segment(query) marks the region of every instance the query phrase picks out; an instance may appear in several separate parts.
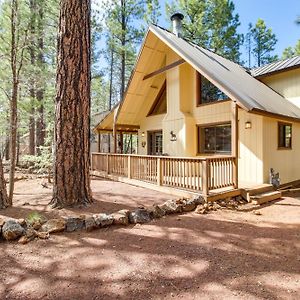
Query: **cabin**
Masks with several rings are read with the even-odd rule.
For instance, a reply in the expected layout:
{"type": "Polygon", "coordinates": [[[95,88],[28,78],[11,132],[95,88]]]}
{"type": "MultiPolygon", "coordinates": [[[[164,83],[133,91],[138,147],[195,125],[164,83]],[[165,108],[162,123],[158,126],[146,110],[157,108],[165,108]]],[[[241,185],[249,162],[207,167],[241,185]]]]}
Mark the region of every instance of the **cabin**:
{"type": "Polygon", "coordinates": [[[198,46],[184,39],[180,31],[182,14],[172,15],[173,32],[151,24],[146,34],[124,97],[120,103],[95,126],[94,131],[99,134],[113,133],[114,145],[111,153],[92,153],[92,172],[136,184],[144,182],[173,191],[178,190],[192,191],[206,195],[215,195],[227,190],[234,191],[253,188],[272,183],[277,180],[277,186],[298,181],[300,176],[300,57],[289,59],[251,70],[247,70],[241,66],[209,50],[198,46]],[[135,154],[124,154],[120,140],[123,134],[137,136],[137,149],[135,154]]]}

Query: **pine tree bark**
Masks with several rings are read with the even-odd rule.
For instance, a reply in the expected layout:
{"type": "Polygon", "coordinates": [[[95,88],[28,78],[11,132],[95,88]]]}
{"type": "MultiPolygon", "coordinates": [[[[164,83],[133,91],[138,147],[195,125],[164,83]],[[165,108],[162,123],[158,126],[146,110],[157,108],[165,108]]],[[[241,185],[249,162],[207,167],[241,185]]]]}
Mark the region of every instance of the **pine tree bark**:
{"type": "Polygon", "coordinates": [[[0,209],[3,209],[9,206],[8,197],[6,188],[6,184],[3,171],[2,159],[0,159],[0,209]]]}
{"type": "MultiPolygon", "coordinates": [[[[33,76],[30,80],[30,105],[31,105],[30,109],[29,124],[29,154],[31,155],[35,155],[35,94],[36,96],[35,87],[35,77],[33,76]]],[[[33,67],[35,66],[36,58],[36,50],[34,40],[35,42],[36,12],[36,5],[35,0],[31,0],[29,1],[30,7],[30,24],[31,44],[29,48],[30,60],[31,66],[33,67]]],[[[33,74],[36,72],[34,71],[31,73],[33,74]]]]}
{"type": "Polygon", "coordinates": [[[51,203],[53,207],[64,207],[92,203],[92,198],[89,173],[90,163],[90,83],[91,79],[90,70],[90,0],[84,0],[80,1],[72,0],[62,0],[60,10],[59,34],[58,43],[58,59],[56,88],[57,92],[56,97],[55,144],[54,184],[53,197],[51,203]]]}
{"type": "MultiPolygon", "coordinates": [[[[37,103],[38,101],[38,106],[37,110],[38,114],[36,122],[36,152],[39,156],[41,153],[41,146],[44,146],[45,142],[45,133],[44,110],[44,84],[40,83],[37,89],[36,95],[37,103]]],[[[44,60],[43,56],[44,50],[44,28],[43,30],[44,24],[44,1],[40,0],[38,3],[38,19],[37,26],[38,38],[37,45],[38,49],[37,62],[38,67],[39,65],[39,70],[44,71],[44,60]]]]}
{"type": "Polygon", "coordinates": [[[10,104],[10,162],[9,185],[8,204],[12,206],[12,202],[14,187],[14,180],[16,161],[16,155],[17,133],[17,104],[19,84],[19,71],[17,59],[17,24],[18,0],[12,0],[11,7],[11,55],[10,59],[12,75],[12,83],[13,81],[12,90],[12,94],[10,104]]]}

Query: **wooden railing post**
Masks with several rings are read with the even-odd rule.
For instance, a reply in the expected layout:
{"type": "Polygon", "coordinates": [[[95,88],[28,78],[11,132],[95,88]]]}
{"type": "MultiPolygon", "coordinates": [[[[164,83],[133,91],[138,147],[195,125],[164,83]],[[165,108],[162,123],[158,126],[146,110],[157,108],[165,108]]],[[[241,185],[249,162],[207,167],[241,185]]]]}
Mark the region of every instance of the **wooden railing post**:
{"type": "Polygon", "coordinates": [[[208,163],[207,159],[206,159],[202,161],[202,191],[204,195],[208,195],[209,193],[209,188],[208,184],[209,180],[208,167],[208,163]]]}
{"type": "Polygon", "coordinates": [[[234,188],[238,188],[238,157],[235,157],[233,160],[232,164],[233,164],[232,168],[233,167],[232,173],[233,171],[233,184],[234,188]]]}
{"type": "Polygon", "coordinates": [[[106,154],[106,170],[107,176],[110,172],[109,171],[109,154],[106,154]]]}
{"type": "Polygon", "coordinates": [[[131,155],[128,155],[128,167],[127,165],[128,169],[128,178],[131,179],[132,178],[131,171],[131,155]]]}
{"type": "Polygon", "coordinates": [[[163,173],[162,162],[161,158],[157,158],[157,185],[160,186],[163,184],[163,173]]]}

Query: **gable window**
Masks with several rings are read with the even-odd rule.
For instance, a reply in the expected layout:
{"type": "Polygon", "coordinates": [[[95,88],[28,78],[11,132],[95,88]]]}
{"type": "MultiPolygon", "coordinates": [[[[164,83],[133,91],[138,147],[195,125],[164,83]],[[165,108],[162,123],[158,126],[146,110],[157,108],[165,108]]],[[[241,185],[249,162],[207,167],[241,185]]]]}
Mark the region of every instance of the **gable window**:
{"type": "Polygon", "coordinates": [[[166,81],[165,81],[154,102],[147,116],[162,114],[165,114],[167,111],[167,104],[166,85],[166,81]]]}
{"type": "Polygon", "coordinates": [[[197,73],[197,105],[206,104],[212,103],[229,99],[230,98],[226,95],[215,86],[207,79],[199,73],[197,73]]]}
{"type": "Polygon", "coordinates": [[[292,147],[292,125],[287,123],[278,122],[278,148],[281,149],[291,149],[292,147]]]}
{"type": "Polygon", "coordinates": [[[231,154],[231,126],[230,122],[225,124],[221,124],[206,126],[198,126],[198,153],[208,153],[215,154],[213,153],[231,154]]]}

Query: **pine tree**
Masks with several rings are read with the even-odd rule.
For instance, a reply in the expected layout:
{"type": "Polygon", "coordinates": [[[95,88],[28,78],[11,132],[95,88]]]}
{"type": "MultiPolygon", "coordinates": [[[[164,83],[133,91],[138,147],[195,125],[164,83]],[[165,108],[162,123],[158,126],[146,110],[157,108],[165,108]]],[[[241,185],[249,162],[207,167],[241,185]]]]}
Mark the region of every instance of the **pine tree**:
{"type": "Polygon", "coordinates": [[[298,41],[294,47],[292,47],[290,46],[284,49],[282,56],[283,59],[290,58],[295,56],[300,55],[300,40],[298,40],[298,41]]]}
{"type": "Polygon", "coordinates": [[[256,61],[256,66],[260,67],[260,66],[276,61],[279,57],[276,55],[272,55],[272,53],[275,49],[275,44],[276,46],[277,40],[276,35],[272,31],[272,29],[267,27],[263,19],[258,19],[256,24],[250,28],[249,32],[250,32],[253,44],[252,53],[256,61]]]}
{"type": "Polygon", "coordinates": [[[235,8],[233,2],[228,0],[178,0],[166,6],[166,8],[170,15],[176,11],[181,11],[185,17],[183,21],[183,36],[187,39],[198,45],[209,49],[231,60],[238,62],[240,55],[239,48],[243,41],[243,36],[237,32],[237,29],[240,24],[238,14],[235,14],[234,10],[235,8]]]}
{"type": "Polygon", "coordinates": [[[76,1],[70,0],[62,0],[60,8],[57,77],[56,90],[57,88],[56,103],[55,140],[55,157],[54,178],[53,197],[51,204],[55,207],[60,207],[71,206],[81,204],[87,204],[92,202],[89,171],[90,165],[89,151],[90,147],[90,100],[91,64],[90,59],[91,44],[90,21],[90,13],[91,9],[89,0],[76,1]]]}

